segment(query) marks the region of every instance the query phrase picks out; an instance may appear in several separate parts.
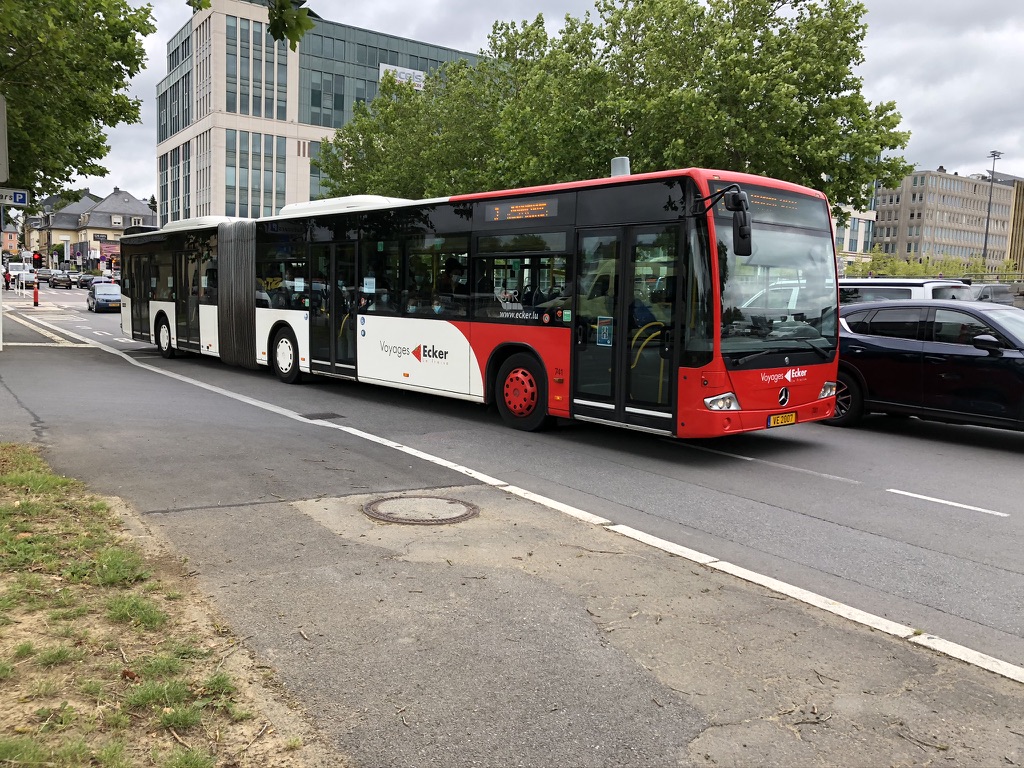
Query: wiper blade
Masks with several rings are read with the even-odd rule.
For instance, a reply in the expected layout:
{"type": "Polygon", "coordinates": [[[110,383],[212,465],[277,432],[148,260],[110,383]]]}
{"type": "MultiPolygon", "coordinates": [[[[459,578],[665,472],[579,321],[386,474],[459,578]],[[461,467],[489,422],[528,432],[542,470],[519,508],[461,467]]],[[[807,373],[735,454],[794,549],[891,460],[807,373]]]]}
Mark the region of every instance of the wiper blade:
{"type": "Polygon", "coordinates": [[[769,349],[767,350],[763,350],[746,355],[738,358],[734,358],[734,364],[741,365],[749,361],[768,354],[780,352],[778,349],[769,349]]]}
{"type": "MultiPolygon", "coordinates": [[[[734,357],[733,362],[738,365],[742,365],[759,357],[771,354],[783,354],[791,350],[783,348],[773,347],[773,348],[757,351],[741,357],[734,357]]],[[[823,359],[828,360],[835,347],[829,347],[825,349],[814,344],[810,340],[804,339],[792,339],[788,340],[801,343],[809,347],[823,359]]]]}
{"type": "Polygon", "coordinates": [[[834,348],[832,347],[825,349],[814,344],[810,340],[804,339],[798,339],[797,341],[803,342],[816,352],[821,358],[826,360],[829,358],[830,354],[834,348]]]}

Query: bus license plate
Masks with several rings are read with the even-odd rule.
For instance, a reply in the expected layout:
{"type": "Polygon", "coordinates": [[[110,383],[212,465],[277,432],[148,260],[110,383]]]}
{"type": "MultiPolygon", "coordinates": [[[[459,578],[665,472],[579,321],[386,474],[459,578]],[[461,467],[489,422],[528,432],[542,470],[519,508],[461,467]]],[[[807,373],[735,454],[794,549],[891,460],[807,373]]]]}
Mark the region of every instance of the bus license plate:
{"type": "Polygon", "coordinates": [[[770,417],[767,424],[768,428],[786,425],[795,424],[797,415],[794,411],[789,413],[777,414],[770,417]]]}

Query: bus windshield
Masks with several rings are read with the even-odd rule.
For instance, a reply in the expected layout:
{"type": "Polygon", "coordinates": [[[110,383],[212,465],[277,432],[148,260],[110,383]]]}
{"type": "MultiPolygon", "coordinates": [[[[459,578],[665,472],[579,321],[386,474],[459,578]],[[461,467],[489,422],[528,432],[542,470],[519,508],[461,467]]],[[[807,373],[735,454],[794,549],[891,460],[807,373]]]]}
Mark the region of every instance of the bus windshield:
{"type": "Polygon", "coordinates": [[[731,213],[720,202],[715,209],[722,318],[720,333],[721,351],[729,363],[735,364],[759,353],[814,348],[824,356],[837,344],[837,299],[836,266],[829,211],[824,200],[803,194],[743,185],[749,197],[753,248],[750,256],[737,256],[733,253],[731,213]]]}

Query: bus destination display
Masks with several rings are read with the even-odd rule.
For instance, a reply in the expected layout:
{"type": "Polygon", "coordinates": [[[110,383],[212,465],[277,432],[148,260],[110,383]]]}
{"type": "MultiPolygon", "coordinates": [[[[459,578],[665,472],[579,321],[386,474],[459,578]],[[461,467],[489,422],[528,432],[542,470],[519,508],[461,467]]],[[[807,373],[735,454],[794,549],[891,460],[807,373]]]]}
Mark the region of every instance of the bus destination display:
{"type": "Polygon", "coordinates": [[[557,198],[532,198],[523,200],[492,203],[487,204],[487,222],[514,221],[549,218],[557,216],[557,198]]]}

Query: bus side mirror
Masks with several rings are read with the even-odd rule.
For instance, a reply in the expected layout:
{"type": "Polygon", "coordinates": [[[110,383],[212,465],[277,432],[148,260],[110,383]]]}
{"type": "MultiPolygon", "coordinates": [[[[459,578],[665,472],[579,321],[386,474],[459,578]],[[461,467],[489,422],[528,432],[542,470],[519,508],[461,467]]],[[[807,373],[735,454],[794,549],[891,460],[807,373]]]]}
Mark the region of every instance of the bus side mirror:
{"type": "Polygon", "coordinates": [[[731,191],[725,194],[725,208],[733,213],[733,253],[738,256],[750,256],[752,252],[752,244],[749,208],[749,201],[746,193],[741,191],[731,191]]]}

